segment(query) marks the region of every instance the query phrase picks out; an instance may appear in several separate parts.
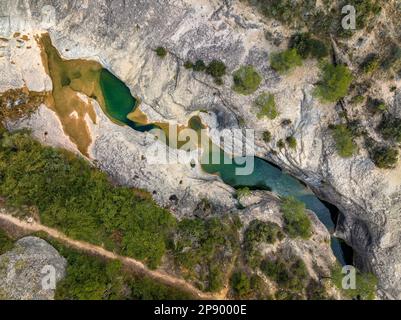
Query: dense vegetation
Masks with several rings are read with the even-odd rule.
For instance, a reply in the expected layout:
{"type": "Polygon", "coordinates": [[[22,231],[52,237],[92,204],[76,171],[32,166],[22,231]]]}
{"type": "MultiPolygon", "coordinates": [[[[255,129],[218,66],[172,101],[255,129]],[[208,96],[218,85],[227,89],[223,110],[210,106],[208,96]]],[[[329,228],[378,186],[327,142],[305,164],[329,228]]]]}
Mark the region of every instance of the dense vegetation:
{"type": "Polygon", "coordinates": [[[289,49],[285,51],[272,54],[270,59],[271,67],[278,72],[283,74],[289,71],[295,67],[303,65],[302,64],[302,59],[300,55],[298,53],[296,49],[289,49]]]}
{"type": "Polygon", "coordinates": [[[252,267],[254,268],[259,266],[262,259],[259,249],[259,244],[263,243],[272,244],[279,240],[283,239],[284,235],[281,229],[278,225],[274,223],[257,220],[253,220],[249,225],[245,231],[244,236],[243,244],[246,262],[252,267]]]}
{"type": "Polygon", "coordinates": [[[301,293],[306,286],[309,280],[309,274],[304,263],[301,259],[294,257],[290,259],[284,259],[281,253],[275,260],[271,259],[265,259],[261,265],[261,269],[266,276],[274,281],[278,284],[281,289],[286,289],[293,292],[295,294],[301,293]]]}
{"type": "Polygon", "coordinates": [[[336,148],[338,153],[341,157],[346,158],[353,156],[354,154],[357,150],[357,146],[354,141],[354,137],[352,132],[347,126],[343,124],[338,124],[340,125],[334,125],[330,126],[330,128],[332,132],[333,138],[336,144],[336,148]]]}
{"type": "Polygon", "coordinates": [[[196,72],[205,72],[209,75],[213,77],[216,84],[218,85],[222,85],[223,81],[222,77],[226,74],[226,66],[223,61],[218,60],[214,60],[209,63],[209,65],[206,65],[204,61],[199,59],[194,63],[193,63],[189,60],[184,63],[184,67],[187,69],[191,69],[196,72]]]}
{"type": "Polygon", "coordinates": [[[379,131],[380,131],[384,139],[388,140],[392,140],[396,142],[401,142],[401,118],[393,117],[395,116],[391,116],[389,117],[384,117],[379,127],[379,131]]]}
{"type": "Polygon", "coordinates": [[[351,72],[346,66],[342,65],[337,65],[337,66],[327,63],[323,64],[321,69],[322,75],[322,79],[318,84],[315,93],[323,102],[336,102],[347,95],[350,86],[353,78],[351,72]]]}
{"type": "Polygon", "coordinates": [[[168,300],[192,299],[193,297],[187,293],[166,285],[160,283],[148,277],[141,274],[137,274],[125,267],[118,261],[111,261],[92,255],[85,254],[66,246],[55,240],[51,239],[45,234],[40,233],[36,235],[42,238],[50,243],[67,261],[66,277],[57,284],[56,299],[61,300],[168,300]]]}
{"type": "Polygon", "coordinates": [[[373,161],[378,168],[385,169],[391,169],[395,168],[395,167],[398,162],[399,156],[399,152],[396,148],[388,146],[377,146],[377,147],[373,149],[372,154],[371,156],[373,161]]]}
{"type": "Polygon", "coordinates": [[[238,229],[240,226],[238,218],[226,216],[226,217],[203,219],[184,219],[179,222],[173,245],[173,254],[177,264],[181,266],[184,276],[196,282],[201,289],[214,292],[221,290],[227,279],[227,270],[232,264],[239,249],[238,229]]]}
{"type": "Polygon", "coordinates": [[[301,59],[313,58],[320,59],[328,56],[328,50],[324,42],[321,41],[312,37],[310,33],[295,33],[291,38],[289,43],[289,47],[296,50],[298,54],[303,58],[301,59]]]}
{"type": "Polygon", "coordinates": [[[240,94],[247,95],[254,93],[259,87],[262,81],[262,78],[254,68],[254,67],[249,65],[247,66],[243,66],[233,73],[233,77],[234,83],[233,90],[240,94]]]}
{"type": "Polygon", "coordinates": [[[41,221],[46,225],[56,228],[71,237],[102,245],[110,250],[145,261],[151,267],[156,267],[159,263],[166,250],[168,238],[175,225],[175,220],[169,212],[157,206],[145,192],[122,187],[115,187],[108,180],[107,176],[99,170],[92,168],[84,161],[65,151],[44,147],[32,139],[27,132],[5,133],[0,137],[0,195],[6,198],[8,205],[17,207],[26,206],[38,208],[41,221]]]}
{"type": "Polygon", "coordinates": [[[0,228],[0,255],[1,255],[10,250],[13,248],[13,242],[11,238],[2,230],[0,228]]]}
{"type": "Polygon", "coordinates": [[[258,96],[254,103],[255,107],[257,110],[257,117],[260,119],[267,117],[267,118],[272,120],[276,118],[278,115],[277,106],[276,108],[275,98],[273,94],[270,94],[265,92],[258,96]]]}
{"type": "Polygon", "coordinates": [[[312,233],[312,227],[310,219],[306,211],[305,204],[299,201],[292,197],[288,197],[283,199],[281,207],[281,211],[283,212],[283,216],[285,224],[284,229],[289,236],[293,238],[300,237],[304,239],[309,239],[312,233]]]}
{"type": "Polygon", "coordinates": [[[273,18],[288,26],[298,30],[304,27],[310,32],[316,35],[327,37],[331,34],[341,37],[345,37],[350,36],[350,32],[341,28],[341,21],[344,15],[340,12],[345,5],[354,5],[357,14],[356,21],[356,28],[361,29],[367,26],[372,25],[375,18],[381,11],[382,1],[374,0],[351,0],[325,1],[325,8],[318,6],[316,0],[297,1],[287,0],[244,0],[252,5],[257,7],[263,15],[269,18],[273,18]]]}

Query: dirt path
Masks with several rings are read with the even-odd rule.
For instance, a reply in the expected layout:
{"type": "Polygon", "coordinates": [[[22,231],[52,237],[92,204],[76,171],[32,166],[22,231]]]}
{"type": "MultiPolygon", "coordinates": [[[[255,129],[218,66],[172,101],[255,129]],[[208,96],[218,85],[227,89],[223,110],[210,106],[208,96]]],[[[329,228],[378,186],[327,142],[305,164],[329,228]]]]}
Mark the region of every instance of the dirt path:
{"type": "Polygon", "coordinates": [[[34,222],[30,223],[23,221],[9,215],[0,212],[0,220],[12,225],[12,226],[32,232],[44,232],[50,236],[50,237],[60,241],[74,248],[84,252],[93,253],[110,260],[118,260],[129,267],[131,267],[136,272],[141,273],[165,284],[179,288],[201,299],[220,299],[223,297],[218,294],[216,295],[208,294],[201,291],[182,279],[172,276],[161,270],[151,270],[148,268],[141,262],[132,258],[118,255],[101,247],[85,242],[71,239],[59,231],[34,222]]]}

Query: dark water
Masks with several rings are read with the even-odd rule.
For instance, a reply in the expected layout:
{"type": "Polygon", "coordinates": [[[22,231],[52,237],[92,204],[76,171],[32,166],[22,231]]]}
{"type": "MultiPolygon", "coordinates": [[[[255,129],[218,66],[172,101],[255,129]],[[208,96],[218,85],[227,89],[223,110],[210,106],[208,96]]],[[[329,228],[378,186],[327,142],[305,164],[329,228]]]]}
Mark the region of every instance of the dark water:
{"type": "MultiPolygon", "coordinates": [[[[313,192],[299,181],[281,170],[277,167],[262,159],[254,157],[254,170],[251,175],[243,176],[235,174],[236,168],[240,167],[235,161],[231,164],[224,164],[224,161],[220,161],[221,164],[213,164],[201,165],[206,172],[219,175],[225,183],[233,187],[247,187],[254,189],[270,190],[280,196],[292,196],[305,203],[306,207],[315,212],[318,217],[331,233],[334,231],[335,225],[333,222],[330,211],[314,194],[313,192]]],[[[133,111],[136,104],[136,100],[131,94],[129,88],[120,80],[107,70],[101,71],[100,84],[104,96],[106,107],[106,111],[110,117],[129,126],[135,130],[145,132],[157,127],[153,125],[139,125],[127,118],[127,115],[133,111]]],[[[334,253],[340,263],[345,264],[347,259],[342,246],[345,246],[338,239],[332,238],[331,246],[334,253]]],[[[196,130],[202,128],[202,124],[197,116],[190,120],[189,126],[196,130]]],[[[221,150],[220,155],[221,160],[228,156],[221,150]]]]}

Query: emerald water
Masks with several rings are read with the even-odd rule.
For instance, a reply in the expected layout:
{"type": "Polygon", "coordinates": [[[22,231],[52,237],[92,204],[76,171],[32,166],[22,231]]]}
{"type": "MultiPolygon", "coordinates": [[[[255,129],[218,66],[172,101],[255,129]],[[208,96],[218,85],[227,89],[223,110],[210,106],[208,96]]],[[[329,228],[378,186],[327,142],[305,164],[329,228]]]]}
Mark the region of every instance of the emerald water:
{"type": "MultiPolygon", "coordinates": [[[[292,196],[304,203],[308,209],[314,211],[323,224],[333,233],[335,226],[331,218],[331,214],[328,208],[316,197],[312,191],[295,178],[287,174],[275,166],[264,160],[256,157],[254,159],[254,172],[250,175],[244,176],[236,175],[236,169],[241,165],[235,164],[235,158],[232,164],[224,164],[224,157],[228,156],[222,151],[220,151],[221,164],[213,164],[201,165],[206,172],[213,174],[218,174],[225,183],[235,188],[244,187],[248,187],[252,189],[270,190],[280,196],[292,196]]],[[[136,99],[132,96],[128,87],[108,70],[104,69],[101,73],[100,80],[100,85],[104,96],[106,112],[112,118],[131,127],[132,129],[144,132],[153,129],[158,126],[152,125],[140,125],[132,121],[127,118],[128,114],[132,112],[136,105],[136,99]]],[[[344,255],[341,245],[338,239],[332,238],[331,245],[334,253],[340,263],[345,264],[347,259],[344,255]]],[[[190,120],[189,126],[196,130],[202,128],[202,124],[194,118],[190,120]]]]}
{"type": "Polygon", "coordinates": [[[100,85],[104,99],[106,112],[112,119],[129,126],[133,129],[143,132],[152,130],[157,127],[154,125],[140,125],[128,119],[127,115],[133,111],[137,103],[136,99],[132,95],[129,88],[119,79],[109,71],[107,69],[103,69],[100,74],[100,85]]]}

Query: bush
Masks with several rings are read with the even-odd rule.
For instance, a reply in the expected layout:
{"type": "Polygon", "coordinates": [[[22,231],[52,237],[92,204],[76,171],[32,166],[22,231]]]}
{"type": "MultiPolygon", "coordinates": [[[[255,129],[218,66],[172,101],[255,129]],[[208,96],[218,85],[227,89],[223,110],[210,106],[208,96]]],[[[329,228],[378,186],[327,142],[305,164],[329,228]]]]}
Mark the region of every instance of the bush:
{"type": "Polygon", "coordinates": [[[4,231],[0,229],[0,256],[8,251],[12,250],[13,246],[14,246],[14,242],[4,231]]]}
{"type": "Polygon", "coordinates": [[[280,150],[281,149],[285,148],[285,144],[283,140],[281,139],[277,142],[277,146],[280,150]]]}
{"type": "Polygon", "coordinates": [[[295,49],[302,58],[306,59],[310,57],[318,59],[325,58],[328,54],[328,50],[326,46],[321,40],[313,39],[309,33],[297,33],[291,37],[289,45],[291,49],[295,49]]]}
{"type": "Polygon", "coordinates": [[[251,192],[249,188],[247,187],[243,187],[245,188],[241,188],[237,190],[237,198],[241,199],[241,198],[250,196],[251,194],[251,192]]]}
{"type": "Polygon", "coordinates": [[[297,142],[294,136],[289,136],[291,137],[287,137],[286,141],[289,147],[290,148],[294,150],[297,148],[297,142]]]}
{"type": "Polygon", "coordinates": [[[255,106],[258,110],[257,117],[260,119],[266,117],[272,120],[276,118],[278,115],[277,109],[276,107],[275,98],[273,94],[266,93],[262,93],[255,101],[254,104],[255,106]]]}
{"type": "Polygon", "coordinates": [[[223,271],[228,265],[232,263],[236,253],[239,249],[239,245],[237,224],[232,217],[225,217],[205,219],[184,219],[179,222],[177,231],[173,247],[173,255],[178,266],[180,266],[185,276],[202,282],[207,280],[206,290],[214,292],[220,290],[224,284],[224,280],[226,275],[223,271]]]}
{"type": "Polygon", "coordinates": [[[351,72],[347,67],[343,65],[339,65],[335,66],[327,63],[322,66],[322,79],[317,86],[315,93],[323,102],[336,102],[347,95],[350,86],[353,78],[351,72]]]}
{"type": "Polygon", "coordinates": [[[7,204],[14,207],[31,206],[38,208],[41,222],[50,227],[58,229],[72,238],[90,242],[99,245],[103,244],[109,250],[144,261],[151,267],[156,267],[165,253],[170,234],[175,228],[175,218],[167,211],[157,206],[149,194],[143,191],[111,185],[105,173],[93,168],[85,161],[66,151],[45,147],[33,140],[27,132],[16,132],[6,133],[0,138],[0,195],[6,198],[7,204]]]}
{"type": "Polygon", "coordinates": [[[184,63],[184,67],[187,69],[191,69],[195,66],[194,65],[191,61],[187,61],[184,63]]]}
{"type": "Polygon", "coordinates": [[[370,74],[377,70],[377,69],[380,65],[380,63],[379,59],[376,54],[372,54],[368,55],[364,62],[362,64],[363,73],[370,74]]]}
{"type": "Polygon", "coordinates": [[[339,125],[335,125],[330,127],[332,131],[333,138],[336,144],[336,148],[339,155],[344,158],[352,157],[357,150],[357,145],[355,144],[353,136],[351,130],[345,125],[341,124],[339,125]]]}
{"type": "Polygon", "coordinates": [[[221,61],[217,60],[213,60],[207,67],[206,72],[208,74],[215,78],[220,78],[226,74],[226,68],[225,64],[221,61]]]}
{"type": "Polygon", "coordinates": [[[292,197],[288,197],[283,199],[281,207],[281,211],[283,212],[283,217],[285,225],[284,229],[288,234],[291,238],[295,238],[300,237],[304,239],[309,239],[312,234],[312,227],[310,219],[306,211],[305,204],[299,201],[292,197]]]}
{"type": "Polygon", "coordinates": [[[56,300],[162,300],[180,300],[193,298],[188,294],[171,287],[159,283],[154,280],[142,275],[135,275],[124,269],[119,261],[106,261],[98,257],[81,253],[73,249],[68,248],[53,240],[45,239],[52,244],[67,261],[66,277],[58,283],[55,295],[56,300]]]}
{"type": "Polygon", "coordinates": [[[382,169],[391,169],[395,167],[398,161],[399,157],[399,151],[396,149],[391,147],[383,146],[381,147],[377,147],[373,150],[372,155],[372,159],[376,166],[382,169]]]}
{"type": "Polygon", "coordinates": [[[393,140],[397,142],[401,142],[401,118],[397,118],[392,116],[388,117],[384,117],[379,126],[379,130],[381,133],[384,139],[389,140],[393,140]]]}
{"type": "Polygon", "coordinates": [[[254,67],[249,65],[247,66],[243,66],[235,72],[234,71],[233,77],[234,83],[233,90],[240,94],[247,95],[254,93],[258,88],[262,81],[261,77],[254,68],[254,67]]]}
{"type": "Polygon", "coordinates": [[[243,298],[250,294],[251,290],[250,279],[248,275],[244,272],[242,271],[238,271],[233,274],[231,278],[231,286],[234,292],[238,297],[243,298]]]}
{"type": "Polygon", "coordinates": [[[265,143],[270,143],[272,139],[272,135],[270,131],[267,130],[263,132],[263,139],[265,143]]]}
{"type": "Polygon", "coordinates": [[[277,224],[270,222],[266,222],[258,220],[253,220],[249,225],[244,234],[244,243],[247,248],[252,248],[256,245],[262,243],[274,244],[278,240],[282,240],[283,236],[281,229],[277,224]]]}
{"type": "Polygon", "coordinates": [[[197,60],[193,66],[193,70],[197,72],[202,72],[206,70],[206,66],[203,60],[197,60]]]}
{"type": "Polygon", "coordinates": [[[300,55],[298,54],[296,49],[288,49],[288,50],[278,53],[272,54],[270,61],[271,65],[272,68],[278,72],[282,74],[287,72],[293,68],[302,65],[302,59],[300,55]]]}
{"type": "Polygon", "coordinates": [[[281,257],[279,257],[275,260],[271,260],[267,259],[263,261],[260,267],[263,273],[269,278],[276,282],[280,287],[288,290],[295,291],[295,293],[302,293],[310,280],[310,277],[304,262],[300,258],[296,257],[291,257],[291,259],[284,259],[281,257]]]}
{"type": "Polygon", "coordinates": [[[155,51],[158,57],[159,56],[160,58],[164,58],[167,54],[167,50],[163,47],[159,47],[155,49],[155,51]]]}

